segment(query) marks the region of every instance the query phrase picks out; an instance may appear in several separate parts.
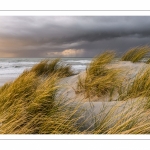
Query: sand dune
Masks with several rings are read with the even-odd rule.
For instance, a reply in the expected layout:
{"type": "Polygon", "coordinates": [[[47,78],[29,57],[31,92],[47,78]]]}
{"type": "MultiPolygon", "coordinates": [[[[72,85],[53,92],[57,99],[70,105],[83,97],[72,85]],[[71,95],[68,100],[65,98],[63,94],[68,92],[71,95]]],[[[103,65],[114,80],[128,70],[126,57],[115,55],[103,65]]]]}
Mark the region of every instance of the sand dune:
{"type": "MultiPolygon", "coordinates": [[[[85,77],[86,76],[86,72],[84,71],[76,75],[69,77],[61,79],[61,80],[58,85],[61,87],[58,93],[58,95],[63,95],[65,98],[70,99],[74,99],[78,101],[84,101],[88,102],[89,101],[93,102],[98,101],[98,102],[103,101],[101,102],[105,101],[105,102],[110,100],[110,99],[109,95],[104,95],[101,97],[95,97],[97,96],[90,98],[91,99],[85,97],[83,93],[78,93],[77,82],[78,82],[78,78],[80,75],[81,79],[85,77]]],[[[149,64],[141,63],[134,63],[127,61],[120,61],[108,65],[107,67],[110,68],[115,68],[120,69],[122,70],[120,76],[122,76],[124,80],[123,82],[131,82],[135,77],[138,72],[144,70],[148,65],[149,64]]],[[[117,93],[115,93],[115,94],[111,100],[113,101],[117,99],[117,93]]]]}
{"type": "MultiPolygon", "coordinates": [[[[130,114],[134,113],[144,102],[142,98],[142,104],[140,98],[129,99],[126,101],[117,101],[118,97],[118,94],[116,93],[112,96],[111,102],[110,100],[110,96],[108,95],[104,95],[100,97],[94,96],[96,97],[86,98],[84,94],[85,93],[78,93],[77,85],[78,77],[84,78],[86,74],[86,72],[84,71],[77,75],[61,79],[61,80],[58,85],[60,86],[60,90],[58,91],[57,96],[62,96],[66,98],[64,99],[72,100],[76,105],[80,103],[81,108],[80,106],[79,112],[80,111],[84,110],[81,117],[78,122],[81,123],[85,121],[86,120],[88,120],[81,128],[83,131],[87,129],[89,130],[93,130],[95,122],[100,123],[106,116],[108,117],[110,113],[112,118],[110,125],[112,125],[112,123],[120,118],[122,113],[127,111],[130,110],[130,114]],[[136,108],[134,104],[134,103],[136,103],[136,108]]],[[[123,70],[120,75],[124,78],[124,82],[131,82],[135,77],[138,72],[141,71],[148,66],[147,64],[143,63],[133,63],[125,61],[121,61],[123,62],[115,62],[107,66],[109,68],[117,68],[123,70]]]]}
{"type": "MultiPolygon", "coordinates": [[[[100,123],[105,119],[109,117],[109,114],[112,118],[108,120],[111,121],[106,125],[111,126],[112,126],[114,122],[120,119],[123,112],[128,112],[126,111],[130,110],[130,116],[133,113],[142,106],[144,102],[142,98],[142,104],[140,98],[130,99],[126,101],[118,101],[118,94],[117,92],[113,94],[113,95],[110,100],[110,96],[107,94],[100,97],[95,96],[93,97],[87,98],[84,93],[79,93],[77,87],[78,77],[84,78],[86,75],[86,71],[84,71],[76,75],[64,78],[63,78],[59,81],[58,86],[60,87],[57,93],[56,97],[63,97],[65,101],[68,100],[70,105],[74,105],[75,106],[80,105],[80,106],[77,113],[82,113],[81,117],[80,118],[77,123],[82,124],[81,128],[79,129],[82,131],[88,130],[89,131],[93,130],[95,127],[95,123],[100,123]],[[135,107],[134,103],[138,104],[136,106],[138,107],[135,107]]],[[[130,82],[133,80],[138,72],[141,71],[148,66],[148,64],[142,63],[132,63],[128,61],[117,61],[119,62],[114,62],[106,66],[109,68],[115,68],[120,69],[122,70],[120,74],[123,78],[125,83],[130,82]]],[[[15,80],[13,79],[15,78],[11,78],[7,77],[9,78],[1,78],[0,81],[0,85],[2,85],[6,82],[15,80]]]]}

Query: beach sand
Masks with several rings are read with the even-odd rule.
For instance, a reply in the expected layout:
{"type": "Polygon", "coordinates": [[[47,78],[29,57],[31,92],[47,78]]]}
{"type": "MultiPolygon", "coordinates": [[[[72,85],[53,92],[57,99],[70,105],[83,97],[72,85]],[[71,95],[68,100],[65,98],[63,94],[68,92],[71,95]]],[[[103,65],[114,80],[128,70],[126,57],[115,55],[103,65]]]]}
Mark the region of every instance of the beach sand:
{"type": "MultiPolygon", "coordinates": [[[[86,74],[85,70],[77,75],[72,76],[61,79],[59,83],[57,84],[60,86],[60,90],[58,91],[58,95],[56,96],[60,96],[62,95],[67,99],[74,99],[78,101],[82,101],[87,102],[91,101],[92,102],[101,101],[103,102],[110,101],[110,99],[109,95],[104,95],[101,97],[96,97],[96,96],[89,99],[88,97],[87,99],[83,93],[79,93],[78,90],[77,86],[78,78],[80,77],[81,79],[85,78],[86,74]]],[[[121,75],[123,79],[123,82],[129,82],[133,81],[136,75],[139,71],[143,71],[148,65],[149,64],[141,63],[134,63],[127,61],[121,61],[110,64],[106,67],[110,68],[114,68],[122,70],[121,71],[120,77],[121,75]]],[[[117,98],[117,94],[116,92],[114,96],[113,94],[111,101],[115,101],[117,98]]]]}
{"type": "MultiPolygon", "coordinates": [[[[65,100],[73,101],[74,102],[72,103],[77,105],[79,102],[81,107],[80,107],[79,111],[84,110],[82,114],[82,116],[78,122],[81,123],[85,121],[86,120],[88,120],[81,128],[83,131],[87,129],[89,130],[93,130],[95,125],[94,124],[94,123],[96,119],[98,124],[99,123],[105,118],[107,114],[112,112],[110,110],[116,109],[115,110],[111,116],[113,120],[109,123],[111,124],[115,121],[120,120],[118,119],[122,116],[121,115],[116,118],[114,117],[118,115],[129,110],[130,110],[130,114],[135,113],[136,110],[140,108],[137,107],[144,105],[144,100],[142,100],[143,102],[142,104],[139,98],[129,99],[126,101],[117,101],[118,96],[117,92],[112,96],[111,101],[109,95],[104,95],[100,97],[95,97],[97,96],[90,98],[91,99],[85,97],[84,93],[78,93],[77,89],[77,85],[78,77],[84,78],[86,76],[86,72],[84,71],[77,75],[61,79],[61,80],[58,85],[60,86],[60,89],[57,94],[58,97],[61,96],[65,98],[65,100]],[[134,103],[136,103],[136,108],[134,104],[134,103]],[[95,116],[94,118],[92,117],[95,116]]],[[[123,62],[116,62],[107,66],[108,68],[112,68],[121,69],[123,73],[119,74],[124,78],[124,82],[129,82],[133,81],[137,73],[147,67],[148,65],[144,63],[133,63],[125,61],[121,61],[123,62]]]]}

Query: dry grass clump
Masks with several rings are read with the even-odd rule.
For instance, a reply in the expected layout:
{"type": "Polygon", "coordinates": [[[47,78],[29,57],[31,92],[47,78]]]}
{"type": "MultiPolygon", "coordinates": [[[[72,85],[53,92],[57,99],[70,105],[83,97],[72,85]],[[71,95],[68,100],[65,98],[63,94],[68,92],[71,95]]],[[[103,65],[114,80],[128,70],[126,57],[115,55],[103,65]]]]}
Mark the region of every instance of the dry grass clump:
{"type": "Polygon", "coordinates": [[[124,61],[130,61],[134,63],[134,62],[138,62],[139,61],[143,58],[144,58],[145,55],[150,51],[150,47],[148,46],[142,46],[140,47],[136,47],[129,50],[122,56],[121,60],[124,61]]]}
{"type": "Polygon", "coordinates": [[[124,106],[119,107],[116,105],[115,105],[108,111],[103,119],[99,122],[97,122],[97,125],[94,131],[92,131],[96,134],[149,134],[150,132],[150,114],[149,110],[146,110],[144,109],[145,101],[144,102],[142,98],[135,100],[135,99],[127,101],[124,106]]]}
{"type": "Polygon", "coordinates": [[[150,69],[149,67],[147,68],[146,69],[139,72],[136,76],[132,83],[130,83],[126,91],[127,95],[126,93],[126,97],[140,97],[138,96],[149,97],[150,95],[150,69]]]}
{"type": "MultiPolygon", "coordinates": [[[[0,132],[6,134],[35,134],[41,134],[45,133],[49,134],[54,133],[60,134],[69,133],[80,133],[75,124],[77,118],[73,118],[76,110],[73,106],[71,106],[63,100],[63,104],[61,100],[55,98],[56,93],[59,88],[56,84],[60,78],[60,68],[63,72],[63,67],[58,67],[58,73],[56,68],[51,70],[56,71],[49,75],[48,73],[47,78],[44,73],[44,78],[40,75],[43,73],[37,75],[36,69],[41,67],[42,62],[32,68],[31,70],[26,71],[22,74],[13,82],[9,84],[6,84],[0,88],[0,121],[1,125],[0,128],[0,132]],[[70,109],[67,109],[68,105],[69,105],[70,109]]],[[[71,73],[65,70],[65,75],[61,74],[61,77],[67,76],[71,73]]],[[[55,59],[52,63],[56,61],[55,59]]],[[[47,74],[47,69],[45,69],[47,74]]],[[[47,66],[47,63],[44,64],[47,66]]],[[[49,64],[49,66],[51,65],[53,64],[49,64]]]]}
{"type": "Polygon", "coordinates": [[[93,59],[93,60],[87,68],[86,71],[86,77],[83,79],[82,80],[79,76],[78,87],[79,91],[83,92],[85,93],[87,97],[94,96],[100,96],[108,93],[112,94],[113,91],[120,86],[121,81],[119,77],[118,76],[119,70],[115,69],[108,69],[106,65],[110,63],[113,59],[115,55],[114,52],[110,51],[111,52],[107,51],[109,52],[105,52],[93,59]]]}
{"type": "Polygon", "coordinates": [[[80,124],[82,124],[82,122],[86,121],[86,125],[81,128],[82,132],[81,133],[83,132],[87,134],[89,133],[90,134],[149,134],[150,132],[150,113],[149,109],[145,109],[146,101],[143,101],[142,97],[141,99],[134,100],[136,99],[125,101],[121,104],[118,105],[117,101],[116,104],[112,105],[109,105],[110,102],[107,103],[107,106],[104,105],[102,109],[101,108],[99,109],[100,111],[96,113],[95,114],[95,109],[92,109],[95,107],[92,107],[92,102],[91,105],[91,109],[88,109],[88,112],[86,112],[86,117],[80,121],[80,124]]]}
{"type": "Polygon", "coordinates": [[[147,97],[146,100],[145,107],[144,107],[147,111],[147,109],[150,110],[150,97],[147,97]]]}
{"type": "Polygon", "coordinates": [[[149,59],[145,62],[148,64],[150,64],[150,59],[149,59]]]}
{"type": "Polygon", "coordinates": [[[71,70],[71,66],[62,64],[60,61],[60,59],[49,60],[47,59],[42,61],[38,64],[33,66],[34,67],[30,70],[37,73],[36,74],[39,76],[42,75],[48,76],[47,75],[55,74],[57,71],[57,74],[61,77],[65,77],[69,76],[74,75],[73,71],[71,70]]]}

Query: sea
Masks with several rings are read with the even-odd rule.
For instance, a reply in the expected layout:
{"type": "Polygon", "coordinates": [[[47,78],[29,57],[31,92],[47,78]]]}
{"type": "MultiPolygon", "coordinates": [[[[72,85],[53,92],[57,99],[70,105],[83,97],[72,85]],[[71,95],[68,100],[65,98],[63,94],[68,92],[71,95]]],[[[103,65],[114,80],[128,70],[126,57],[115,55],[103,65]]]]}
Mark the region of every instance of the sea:
{"type": "MultiPolygon", "coordinates": [[[[45,59],[47,59],[51,60],[56,58],[0,58],[0,86],[2,86],[5,82],[10,81],[18,77],[23,71],[27,69],[31,69],[34,65],[45,59]]],[[[88,64],[91,62],[92,58],[61,58],[61,63],[71,65],[72,67],[72,71],[73,69],[75,73],[80,73],[80,72],[85,70],[88,64]]]]}

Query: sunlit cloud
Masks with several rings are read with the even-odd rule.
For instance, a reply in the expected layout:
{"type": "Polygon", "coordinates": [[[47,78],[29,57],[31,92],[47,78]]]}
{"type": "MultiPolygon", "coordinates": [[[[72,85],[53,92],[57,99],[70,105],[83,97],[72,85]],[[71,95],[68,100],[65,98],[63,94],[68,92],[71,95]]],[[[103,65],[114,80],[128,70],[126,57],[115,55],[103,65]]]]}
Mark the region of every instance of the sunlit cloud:
{"type": "Polygon", "coordinates": [[[49,55],[47,56],[55,57],[59,57],[57,56],[62,57],[79,57],[83,55],[84,54],[84,50],[82,49],[67,49],[65,50],[61,51],[63,52],[50,52],[46,53],[49,55]]]}

